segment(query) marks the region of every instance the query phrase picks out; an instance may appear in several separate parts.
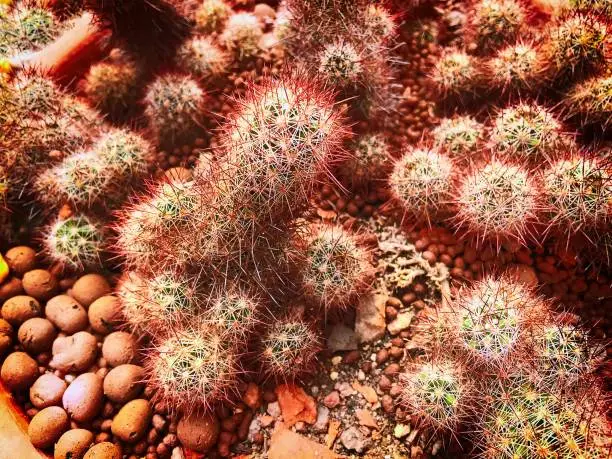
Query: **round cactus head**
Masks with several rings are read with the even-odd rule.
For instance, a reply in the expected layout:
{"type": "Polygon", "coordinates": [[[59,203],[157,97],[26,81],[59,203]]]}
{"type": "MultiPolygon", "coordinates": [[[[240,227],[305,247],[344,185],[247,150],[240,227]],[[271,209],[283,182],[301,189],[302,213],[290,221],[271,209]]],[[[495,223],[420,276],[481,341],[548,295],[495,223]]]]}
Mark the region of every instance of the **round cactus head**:
{"type": "Polygon", "coordinates": [[[505,43],[514,41],[518,36],[524,25],[526,17],[524,9],[519,1],[515,0],[480,0],[475,4],[473,14],[469,14],[470,20],[470,31],[477,48],[483,52],[487,52],[505,43]]]}
{"type": "Polygon", "coordinates": [[[393,16],[386,8],[380,5],[370,4],[365,8],[363,22],[367,34],[377,41],[386,41],[393,37],[396,31],[397,26],[393,16]]]}
{"type": "Polygon", "coordinates": [[[344,308],[353,302],[357,296],[368,290],[372,281],[371,277],[372,269],[369,252],[359,244],[355,236],[339,226],[323,225],[312,225],[308,231],[302,270],[302,281],[306,294],[318,303],[328,308],[344,308]]]}
{"type": "Polygon", "coordinates": [[[571,113],[580,115],[584,124],[598,124],[607,129],[612,123],[612,76],[599,76],[581,83],[572,88],[564,102],[571,113]]]}
{"type": "Polygon", "coordinates": [[[456,226],[465,229],[474,234],[479,241],[490,240],[500,242],[504,240],[515,240],[522,242],[527,238],[531,224],[537,222],[539,217],[539,210],[538,191],[534,182],[526,170],[521,167],[497,160],[493,160],[479,167],[475,168],[462,178],[456,198],[457,213],[454,217],[456,226]]]}
{"type": "Polygon", "coordinates": [[[174,328],[168,331],[166,337],[159,338],[148,356],[146,366],[149,376],[149,383],[156,391],[156,397],[179,410],[185,409],[192,410],[197,407],[210,408],[213,403],[226,399],[230,392],[234,390],[238,369],[237,356],[226,340],[213,329],[195,323],[183,328],[174,328]]]}
{"type": "Polygon", "coordinates": [[[485,129],[482,123],[469,116],[458,116],[456,117],[443,119],[440,124],[433,130],[434,144],[435,148],[446,153],[454,159],[461,160],[469,160],[477,155],[477,146],[484,138],[485,129]]]}
{"type": "Polygon", "coordinates": [[[538,50],[533,45],[522,43],[518,43],[503,48],[499,50],[495,57],[488,62],[487,73],[487,77],[494,86],[508,92],[512,91],[535,90],[538,84],[539,72],[538,50]]]}
{"type": "Polygon", "coordinates": [[[533,162],[537,162],[554,157],[558,150],[563,144],[563,135],[561,123],[557,119],[548,109],[536,104],[519,104],[501,110],[495,119],[491,133],[490,148],[501,157],[507,156],[533,162]]]}
{"type": "Polygon", "coordinates": [[[320,346],[320,338],[305,321],[297,318],[285,318],[272,324],[262,337],[262,348],[261,359],[266,373],[280,379],[290,379],[308,370],[312,364],[320,346]]]}
{"type": "Polygon", "coordinates": [[[93,148],[96,154],[117,174],[116,179],[120,180],[127,175],[134,175],[143,174],[147,169],[153,157],[151,145],[140,136],[126,129],[117,129],[104,134],[96,143],[93,148]]]}
{"type": "Polygon", "coordinates": [[[136,103],[137,99],[140,95],[140,72],[136,64],[127,60],[126,62],[102,62],[94,64],[90,69],[84,81],[83,87],[83,91],[85,95],[91,103],[104,113],[116,116],[120,116],[130,109],[132,104],[136,103]]]}
{"type": "Polygon", "coordinates": [[[63,219],[59,219],[46,230],[44,238],[46,253],[50,260],[54,262],[59,262],[62,266],[78,270],[97,267],[101,266],[101,254],[104,249],[103,245],[104,239],[101,229],[88,218],[82,215],[77,215],[63,219]]]}
{"type": "Polygon", "coordinates": [[[435,65],[431,78],[443,95],[460,95],[473,92],[476,87],[478,74],[474,58],[463,51],[451,49],[448,49],[440,58],[435,65]]]}
{"type": "Polygon", "coordinates": [[[207,80],[219,77],[227,72],[230,64],[228,55],[222,50],[209,38],[200,38],[196,37],[185,42],[177,52],[176,60],[179,67],[203,80],[207,80]]]}
{"type": "MultiPolygon", "coordinates": [[[[18,52],[37,49],[51,42],[58,34],[60,30],[60,26],[58,21],[48,9],[33,7],[27,8],[17,8],[14,13],[14,24],[13,29],[5,32],[7,43],[18,52]]],[[[0,39],[5,34],[0,33],[0,39]]]]}
{"type": "Polygon", "coordinates": [[[145,334],[151,330],[147,329],[148,319],[145,308],[143,306],[146,300],[146,290],[143,276],[134,271],[125,271],[122,275],[117,284],[115,292],[121,303],[123,316],[130,325],[134,331],[140,334],[145,334]]]}
{"type": "Polygon", "coordinates": [[[361,61],[361,57],[353,45],[341,42],[327,45],[321,53],[319,59],[319,72],[323,75],[325,79],[336,85],[344,86],[356,83],[363,71],[361,61]]]}
{"type": "Polygon", "coordinates": [[[237,59],[242,60],[251,58],[257,55],[260,50],[260,41],[263,35],[263,31],[258,19],[255,15],[248,13],[235,13],[230,16],[227,22],[220,38],[225,47],[233,53],[237,59]]]}
{"type": "Polygon", "coordinates": [[[224,26],[232,11],[229,5],[223,0],[204,0],[195,12],[194,18],[195,20],[195,28],[198,32],[203,33],[220,32],[224,26]]]}
{"type": "Polygon", "coordinates": [[[231,287],[223,289],[212,297],[210,303],[208,310],[204,314],[205,320],[212,326],[217,328],[221,334],[228,336],[231,339],[246,339],[248,334],[258,322],[258,302],[255,297],[236,287],[231,287]]]}
{"type": "Polygon", "coordinates": [[[447,156],[436,151],[417,148],[411,148],[395,164],[389,182],[393,195],[406,211],[415,216],[428,219],[440,213],[449,202],[453,178],[453,164],[447,156]]]}
{"type": "Polygon", "coordinates": [[[24,115],[44,116],[54,112],[61,103],[63,94],[54,82],[49,78],[43,75],[34,73],[32,74],[20,75],[14,82],[15,101],[19,111],[24,115]]]}
{"type": "Polygon", "coordinates": [[[352,156],[342,163],[340,172],[345,182],[349,183],[355,187],[359,187],[363,186],[369,182],[381,180],[389,170],[391,161],[390,150],[389,146],[384,136],[377,134],[367,134],[360,137],[355,141],[351,150],[352,156]]]}
{"type": "Polygon", "coordinates": [[[547,202],[547,209],[550,216],[551,225],[556,226],[569,234],[573,234],[604,226],[608,223],[612,214],[612,176],[608,167],[595,157],[591,159],[581,156],[575,156],[568,159],[560,160],[552,164],[543,174],[544,195],[547,202]]]}
{"type": "Polygon", "coordinates": [[[502,361],[515,349],[526,326],[545,305],[524,286],[508,279],[487,277],[473,286],[460,292],[452,307],[451,319],[453,331],[459,346],[471,357],[480,359],[484,364],[496,364],[502,361]]]}

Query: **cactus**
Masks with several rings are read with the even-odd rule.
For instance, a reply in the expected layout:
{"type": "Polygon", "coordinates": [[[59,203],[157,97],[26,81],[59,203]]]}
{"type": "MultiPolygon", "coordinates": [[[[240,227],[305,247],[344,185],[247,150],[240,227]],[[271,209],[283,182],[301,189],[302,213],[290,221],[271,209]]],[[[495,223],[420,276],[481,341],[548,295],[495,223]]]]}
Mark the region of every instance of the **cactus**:
{"type": "Polygon", "coordinates": [[[379,134],[365,134],[357,139],[351,147],[352,156],[342,163],[340,170],[341,175],[346,183],[348,183],[357,188],[362,187],[369,182],[374,182],[382,180],[390,168],[391,164],[391,157],[388,144],[383,135],[379,134]]]}
{"type": "Polygon", "coordinates": [[[425,217],[428,221],[430,216],[435,216],[443,210],[450,200],[450,193],[452,188],[453,174],[453,165],[449,158],[437,151],[418,148],[412,148],[405,152],[401,158],[395,163],[393,171],[389,179],[389,184],[394,197],[406,211],[418,217],[425,217]]]}
{"type": "Polygon", "coordinates": [[[205,93],[192,78],[175,74],[169,74],[160,76],[148,86],[145,98],[145,114],[149,120],[149,124],[155,135],[159,144],[173,144],[176,140],[192,136],[201,124],[205,97],[205,93]]]}
{"type": "Polygon", "coordinates": [[[466,413],[468,392],[463,375],[464,370],[451,361],[434,361],[418,365],[401,375],[402,388],[401,397],[402,404],[408,407],[411,412],[420,418],[425,425],[435,430],[442,430],[453,431],[466,413]]]}
{"type": "Polygon", "coordinates": [[[568,140],[563,138],[562,126],[555,116],[548,110],[540,105],[524,103],[509,107],[500,111],[493,121],[494,125],[491,130],[490,149],[499,156],[534,162],[539,162],[545,159],[549,160],[555,156],[563,145],[568,144],[568,140]]]}
{"type": "Polygon", "coordinates": [[[197,407],[210,409],[213,403],[226,399],[231,391],[235,390],[236,378],[239,372],[238,361],[236,353],[223,337],[205,325],[196,322],[184,327],[171,327],[166,336],[158,339],[149,353],[145,366],[149,376],[149,383],[156,391],[156,398],[179,410],[185,409],[191,410],[197,407]]]}
{"type": "Polygon", "coordinates": [[[535,90],[540,82],[540,72],[538,56],[538,51],[533,45],[521,43],[517,43],[503,48],[498,51],[494,58],[489,61],[486,65],[487,79],[496,87],[505,92],[524,91],[531,91],[535,90]]]}
{"type": "Polygon", "coordinates": [[[229,56],[212,41],[208,38],[199,38],[195,37],[185,42],[177,52],[176,60],[179,67],[203,80],[208,80],[220,77],[228,71],[230,62],[229,56]]]}
{"type": "Polygon", "coordinates": [[[128,324],[129,323],[133,330],[139,334],[145,334],[147,330],[148,319],[145,308],[141,307],[146,300],[144,279],[141,275],[134,271],[125,271],[121,276],[117,284],[115,291],[121,303],[123,316],[128,324]]]}
{"type": "Polygon", "coordinates": [[[321,53],[319,60],[319,71],[327,81],[340,86],[346,86],[351,84],[355,84],[360,77],[363,70],[361,62],[362,58],[357,51],[351,44],[341,42],[327,45],[321,53]]]}
{"type": "Polygon", "coordinates": [[[102,262],[100,256],[104,248],[104,238],[101,228],[84,215],[77,215],[62,219],[58,219],[49,227],[44,232],[45,253],[52,262],[59,262],[61,266],[79,270],[100,267],[102,262]]]}
{"type": "Polygon", "coordinates": [[[436,63],[431,77],[441,93],[446,96],[455,95],[460,95],[473,92],[477,88],[479,76],[475,61],[475,58],[462,51],[454,49],[447,49],[436,63]]]}
{"type": "Polygon", "coordinates": [[[239,61],[252,58],[258,54],[260,50],[260,41],[263,35],[263,31],[257,17],[249,13],[235,13],[230,16],[220,37],[220,39],[227,49],[233,53],[239,61]]]}
{"type": "Polygon", "coordinates": [[[523,27],[526,17],[526,13],[520,2],[515,0],[480,0],[474,6],[474,10],[470,15],[469,30],[472,40],[475,44],[478,50],[485,53],[505,43],[512,42],[518,37],[523,27]]]}
{"type": "Polygon", "coordinates": [[[459,160],[469,160],[477,155],[477,147],[484,138],[485,129],[484,125],[473,118],[469,116],[459,116],[452,118],[444,118],[439,125],[433,129],[434,148],[447,153],[451,158],[459,160]]]}
{"type": "Polygon", "coordinates": [[[0,55],[7,55],[31,50],[35,50],[51,42],[58,34],[60,30],[60,26],[57,20],[50,11],[42,8],[34,7],[17,7],[5,17],[0,17],[0,55]]]}
{"type": "Polygon", "coordinates": [[[139,69],[135,63],[128,61],[123,62],[102,62],[94,64],[90,69],[84,81],[83,88],[84,93],[91,103],[103,112],[115,116],[120,116],[130,112],[140,95],[140,73],[139,69]]]}
{"type": "Polygon", "coordinates": [[[234,286],[225,286],[223,290],[215,295],[211,300],[210,305],[204,315],[206,321],[212,326],[217,328],[221,334],[227,335],[231,339],[245,339],[259,321],[258,318],[258,299],[254,296],[234,286]]]}
{"type": "Polygon", "coordinates": [[[454,217],[456,226],[475,234],[478,241],[482,241],[492,239],[498,243],[508,240],[514,240],[524,242],[528,235],[532,225],[539,221],[541,208],[539,200],[539,193],[534,180],[526,170],[519,166],[493,159],[485,164],[475,168],[466,174],[460,182],[455,202],[457,213],[454,217]]]}
{"type": "Polygon", "coordinates": [[[312,364],[320,345],[320,339],[308,324],[298,318],[286,318],[274,322],[265,333],[262,338],[262,348],[261,359],[264,366],[264,371],[270,375],[282,379],[291,379],[308,370],[312,364]]]}
{"type": "Polygon", "coordinates": [[[380,5],[370,4],[365,8],[363,21],[366,34],[376,41],[381,42],[387,41],[395,35],[397,26],[393,17],[387,9],[380,5]]]}
{"type": "Polygon", "coordinates": [[[612,122],[612,76],[600,76],[588,80],[577,85],[570,90],[567,96],[564,100],[565,106],[574,114],[579,114],[585,124],[599,124],[606,130],[612,122]]]}
{"type": "Polygon", "coordinates": [[[567,159],[558,160],[543,172],[543,186],[551,226],[571,234],[587,231],[601,227],[605,227],[609,222],[612,209],[612,176],[607,166],[599,159],[580,156],[572,156],[567,159]]]}
{"type": "Polygon", "coordinates": [[[366,249],[359,244],[356,237],[339,226],[321,225],[314,225],[309,228],[304,247],[300,250],[304,252],[304,257],[301,278],[306,295],[317,303],[323,305],[326,309],[337,308],[344,308],[354,303],[356,297],[368,291],[371,285],[373,268],[370,263],[370,255],[366,249]]]}
{"type": "Polygon", "coordinates": [[[195,28],[197,32],[208,34],[214,32],[220,32],[223,28],[232,11],[229,5],[226,4],[224,0],[204,0],[196,11],[194,16],[195,22],[195,28]]]}

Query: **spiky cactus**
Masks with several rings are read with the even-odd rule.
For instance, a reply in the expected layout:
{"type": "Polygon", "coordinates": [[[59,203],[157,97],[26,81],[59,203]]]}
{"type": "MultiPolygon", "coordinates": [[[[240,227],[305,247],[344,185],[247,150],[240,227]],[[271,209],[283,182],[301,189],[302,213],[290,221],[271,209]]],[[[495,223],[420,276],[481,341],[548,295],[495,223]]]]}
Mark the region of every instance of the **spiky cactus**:
{"type": "Polygon", "coordinates": [[[212,326],[217,328],[221,334],[227,335],[229,339],[245,339],[259,321],[258,316],[258,299],[253,295],[235,286],[227,286],[229,287],[214,295],[211,299],[207,310],[204,314],[205,320],[212,326]]]}
{"type": "Polygon", "coordinates": [[[480,142],[484,140],[485,129],[484,125],[473,118],[469,116],[458,116],[451,118],[444,118],[438,126],[433,129],[434,147],[448,154],[451,158],[459,160],[470,160],[478,155],[477,147],[480,142]]]}
{"type": "Polygon", "coordinates": [[[518,37],[525,23],[526,15],[524,8],[518,0],[480,0],[474,6],[474,10],[469,15],[469,32],[477,50],[485,53],[505,43],[511,43],[518,37]]]}
{"type": "Polygon", "coordinates": [[[176,409],[191,409],[195,406],[209,408],[215,403],[226,398],[234,389],[239,369],[236,353],[223,337],[207,326],[196,322],[184,327],[173,327],[166,335],[157,339],[145,362],[150,384],[156,391],[156,397],[176,409]]]}
{"type": "Polygon", "coordinates": [[[565,105],[571,113],[579,115],[585,124],[597,124],[607,129],[612,122],[612,76],[599,76],[581,83],[572,88],[564,101],[565,105]]]}
{"type": "Polygon", "coordinates": [[[535,162],[553,158],[561,147],[569,144],[569,140],[563,136],[562,126],[554,114],[541,105],[523,103],[508,107],[500,111],[493,121],[490,140],[490,149],[500,157],[516,158],[521,160],[535,162]]]}
{"type": "Polygon", "coordinates": [[[303,254],[301,278],[306,295],[326,308],[344,308],[355,301],[356,297],[369,289],[372,281],[372,267],[370,263],[370,254],[358,241],[355,236],[339,226],[321,225],[313,225],[307,231],[305,244],[300,250],[303,254]]]}
{"type": "Polygon", "coordinates": [[[95,106],[104,113],[114,116],[124,116],[129,113],[133,106],[137,101],[140,95],[140,72],[138,67],[135,63],[128,61],[123,62],[101,62],[93,65],[90,69],[83,83],[83,91],[85,95],[91,102],[95,106]]]}
{"type": "Polygon", "coordinates": [[[473,92],[478,87],[479,74],[476,65],[475,58],[462,51],[454,49],[447,49],[436,63],[431,77],[441,93],[446,96],[453,96],[461,95],[473,92]]]}
{"type": "Polygon", "coordinates": [[[379,181],[384,178],[391,166],[391,158],[389,146],[383,135],[377,134],[366,134],[357,139],[352,146],[351,150],[352,156],[346,159],[342,164],[340,168],[340,173],[345,183],[357,188],[365,186],[366,184],[379,181]]]}
{"type": "Polygon", "coordinates": [[[158,144],[164,145],[171,144],[175,141],[193,136],[201,125],[205,100],[205,93],[192,78],[176,74],[169,74],[160,76],[150,84],[146,92],[145,101],[145,113],[149,121],[150,126],[156,136],[158,144]]]}
{"type": "Polygon", "coordinates": [[[490,60],[486,65],[487,78],[495,87],[500,89],[505,92],[518,91],[532,91],[536,89],[540,83],[540,70],[538,56],[538,51],[534,45],[522,43],[518,43],[503,48],[498,51],[495,57],[490,60]]]}
{"type": "Polygon", "coordinates": [[[417,148],[412,148],[405,152],[403,156],[395,163],[389,182],[392,194],[405,210],[414,216],[427,218],[434,217],[446,208],[450,200],[453,178],[453,164],[447,156],[436,151],[417,148]]]}
{"type": "Polygon", "coordinates": [[[525,169],[512,163],[504,162],[495,159],[468,172],[460,181],[457,194],[454,198],[457,212],[454,218],[456,226],[474,234],[478,240],[483,241],[489,239],[499,243],[508,239],[523,242],[529,235],[532,224],[539,222],[541,206],[539,200],[539,192],[534,180],[525,169]]]}
{"type": "Polygon", "coordinates": [[[263,31],[257,17],[249,13],[235,13],[230,16],[226,23],[220,39],[227,49],[233,53],[238,60],[242,60],[249,59],[257,55],[260,51],[260,41],[263,35],[263,31]]]}
{"type": "Polygon", "coordinates": [[[264,366],[264,371],[272,376],[282,379],[290,379],[308,370],[312,364],[320,345],[320,340],[318,336],[306,322],[298,318],[284,318],[272,324],[262,337],[262,351],[260,357],[264,366]]]}
{"type": "Polygon", "coordinates": [[[434,361],[415,366],[401,375],[402,387],[401,402],[408,407],[410,411],[419,417],[425,425],[435,430],[454,430],[461,419],[467,414],[466,410],[468,396],[466,383],[463,371],[454,361],[434,361]]]}
{"type": "Polygon", "coordinates": [[[365,28],[365,32],[375,40],[382,42],[387,41],[393,37],[396,31],[397,26],[391,13],[383,6],[374,4],[370,4],[365,8],[363,21],[365,28]]]}
{"type": "Polygon", "coordinates": [[[325,47],[320,54],[319,61],[319,71],[327,81],[340,86],[345,86],[356,83],[363,71],[363,67],[361,62],[362,58],[354,46],[349,43],[340,42],[330,44],[325,47]]]}
{"type": "Polygon", "coordinates": [[[77,270],[90,269],[100,267],[102,262],[101,255],[104,249],[104,237],[101,227],[84,215],[75,215],[65,219],[59,218],[44,231],[44,242],[46,255],[53,262],[58,262],[61,266],[77,270]]]}
{"type": "Polygon", "coordinates": [[[223,0],[204,0],[195,12],[194,16],[195,22],[195,30],[201,33],[205,33],[220,32],[224,26],[231,13],[231,7],[223,0]]]}
{"type": "Polygon", "coordinates": [[[571,234],[590,231],[609,224],[612,213],[612,176],[608,166],[599,159],[582,156],[573,156],[566,159],[558,160],[543,172],[543,184],[548,213],[551,225],[564,232],[571,234]]]}
{"type": "Polygon", "coordinates": [[[51,42],[58,34],[60,30],[60,24],[49,10],[35,6],[31,7],[26,7],[18,6],[13,10],[8,12],[5,16],[0,14],[0,56],[31,50],[35,50],[51,42]]]}
{"type": "Polygon", "coordinates": [[[176,60],[179,67],[204,80],[208,80],[218,78],[228,71],[230,60],[229,56],[222,50],[209,38],[200,38],[196,37],[185,42],[177,52],[176,60]]]}

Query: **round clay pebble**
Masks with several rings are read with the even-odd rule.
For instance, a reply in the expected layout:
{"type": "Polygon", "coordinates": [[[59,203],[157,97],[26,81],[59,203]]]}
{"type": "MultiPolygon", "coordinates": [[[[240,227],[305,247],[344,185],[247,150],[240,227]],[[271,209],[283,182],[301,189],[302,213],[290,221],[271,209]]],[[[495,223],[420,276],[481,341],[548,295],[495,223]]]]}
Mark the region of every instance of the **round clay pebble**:
{"type": "Polygon", "coordinates": [[[89,323],[87,312],[84,307],[73,298],[67,295],[59,295],[50,299],[47,303],[45,310],[46,317],[57,327],[63,332],[69,334],[73,334],[79,331],[86,329],[89,323]]]}
{"type": "Polygon", "coordinates": [[[13,391],[26,390],[35,382],[39,375],[38,365],[36,361],[26,353],[22,352],[13,352],[7,356],[0,370],[0,377],[9,389],[13,391]]]}
{"type": "Polygon", "coordinates": [[[122,454],[121,450],[119,446],[109,442],[101,442],[91,447],[86,453],[83,459],[122,459],[122,454]]]}
{"type": "Polygon", "coordinates": [[[144,386],[143,382],[145,373],[143,367],[137,365],[127,364],[123,364],[112,369],[105,377],[103,387],[105,396],[112,401],[118,403],[124,403],[133,399],[139,395],[144,386]]]}
{"type": "Polygon", "coordinates": [[[78,279],[73,286],[71,292],[72,297],[76,299],[81,304],[86,307],[88,307],[97,299],[112,292],[111,288],[107,280],[102,276],[98,274],[86,274],[78,279]]]}
{"type": "Polygon", "coordinates": [[[41,409],[51,406],[61,405],[63,395],[67,387],[67,383],[62,379],[51,373],[45,373],[36,380],[30,389],[30,400],[34,407],[41,409]]]}
{"type": "Polygon", "coordinates": [[[102,348],[102,354],[104,358],[111,367],[113,367],[133,362],[137,354],[138,348],[137,341],[134,336],[126,332],[118,331],[110,334],[105,337],[102,348]]]}
{"type": "Polygon", "coordinates": [[[26,246],[17,246],[9,249],[4,257],[9,267],[11,272],[19,276],[23,276],[25,273],[34,269],[36,265],[36,253],[34,249],[26,246]]]}
{"type": "Polygon", "coordinates": [[[54,342],[52,348],[52,359],[49,365],[53,368],[65,372],[81,372],[89,369],[95,362],[97,357],[98,345],[96,338],[92,334],[82,331],[66,337],[58,337],[54,342]]]}
{"type": "Polygon", "coordinates": [[[95,418],[101,410],[103,405],[103,383],[101,378],[93,373],[85,373],[80,375],[72,382],[64,393],[62,400],[64,407],[74,421],[78,422],[87,422],[95,418]]]}
{"type": "Polygon", "coordinates": [[[220,432],[220,425],[216,416],[213,413],[203,414],[194,413],[184,417],[179,421],[177,429],[177,435],[182,444],[191,449],[198,452],[205,452],[215,445],[220,432]]]}
{"type": "Polygon", "coordinates": [[[40,304],[36,299],[30,296],[23,295],[19,295],[8,299],[4,303],[2,307],[2,318],[14,326],[18,326],[27,320],[31,318],[40,316],[42,311],[40,304]]]}
{"type": "Polygon", "coordinates": [[[53,325],[49,320],[38,317],[37,317],[26,320],[19,328],[18,333],[18,340],[26,351],[32,354],[37,354],[48,351],[51,347],[57,335],[57,331],[53,325]]]}
{"type": "Polygon", "coordinates": [[[53,274],[46,270],[40,269],[35,269],[25,273],[22,280],[23,288],[27,294],[41,301],[45,301],[53,297],[57,293],[59,285],[57,278],[53,274]]]}
{"type": "Polygon", "coordinates": [[[42,409],[31,419],[28,429],[28,435],[33,445],[38,448],[44,449],[54,445],[64,432],[70,428],[70,424],[67,413],[60,407],[53,406],[42,409]]]}
{"type": "Polygon", "coordinates": [[[134,443],[141,439],[145,435],[148,430],[153,413],[153,410],[149,401],[142,399],[137,399],[129,402],[123,406],[114,418],[112,422],[111,430],[114,435],[125,442],[134,443]]]}
{"type": "Polygon", "coordinates": [[[0,318],[0,357],[9,350],[11,346],[12,342],[13,329],[11,325],[6,321],[0,318]]]}
{"type": "Polygon", "coordinates": [[[73,429],[66,432],[60,437],[55,446],[54,453],[54,459],[82,459],[87,451],[94,441],[94,437],[93,433],[85,429],[73,429]]]}
{"type": "Polygon", "coordinates": [[[88,312],[89,321],[93,330],[98,333],[105,335],[113,331],[117,326],[123,322],[123,316],[121,302],[117,297],[107,295],[99,298],[90,305],[88,312]]]}
{"type": "Polygon", "coordinates": [[[10,277],[9,279],[4,281],[0,286],[0,301],[5,301],[10,298],[17,295],[24,293],[23,287],[21,279],[14,277],[10,277]]]}

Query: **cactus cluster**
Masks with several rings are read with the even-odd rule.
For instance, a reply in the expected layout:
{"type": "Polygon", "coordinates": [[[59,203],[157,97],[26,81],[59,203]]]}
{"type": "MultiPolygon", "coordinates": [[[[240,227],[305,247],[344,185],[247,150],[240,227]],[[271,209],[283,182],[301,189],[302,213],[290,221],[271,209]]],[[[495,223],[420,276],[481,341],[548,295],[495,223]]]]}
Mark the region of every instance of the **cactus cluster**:
{"type": "Polygon", "coordinates": [[[541,70],[539,66],[538,49],[531,44],[518,42],[520,43],[509,45],[499,50],[495,56],[488,62],[487,75],[487,81],[491,82],[494,86],[507,92],[512,91],[519,91],[528,92],[537,89],[540,84],[541,70]]]}
{"type": "Polygon", "coordinates": [[[36,50],[52,41],[59,33],[61,27],[59,22],[49,10],[33,5],[31,6],[19,5],[5,14],[0,14],[0,57],[8,57],[26,51],[32,51],[36,50]]]}

